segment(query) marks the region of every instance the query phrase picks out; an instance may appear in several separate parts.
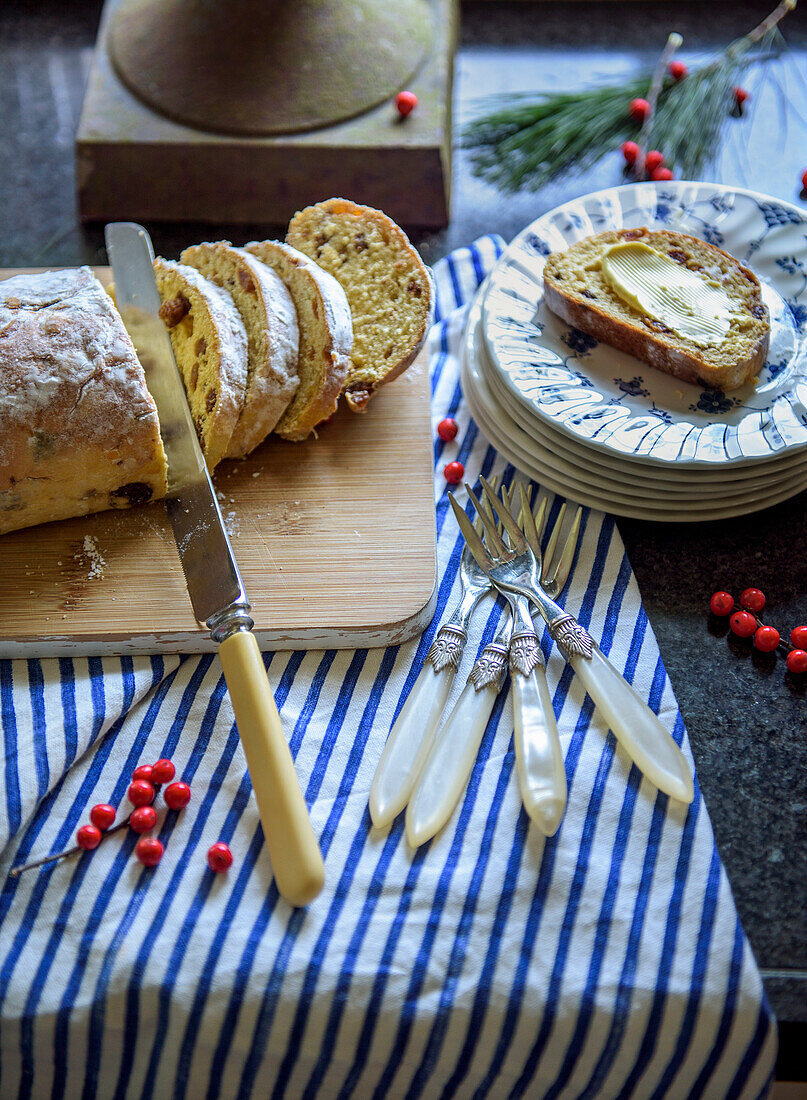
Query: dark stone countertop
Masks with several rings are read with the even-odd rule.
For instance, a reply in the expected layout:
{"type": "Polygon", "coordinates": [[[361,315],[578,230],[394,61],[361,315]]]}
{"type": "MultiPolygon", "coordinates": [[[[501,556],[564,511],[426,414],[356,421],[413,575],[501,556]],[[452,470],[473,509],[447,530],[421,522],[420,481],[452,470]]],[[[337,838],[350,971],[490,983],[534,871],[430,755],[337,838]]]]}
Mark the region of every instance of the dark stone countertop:
{"type": "MultiPolygon", "coordinates": [[[[807,683],[786,673],[783,659],[760,655],[730,637],[707,615],[708,597],[717,588],[761,587],[769,597],[765,618],[784,633],[807,620],[807,494],[749,517],[706,524],[664,524],[619,520],[619,525],[690,734],[701,784],[738,907],[782,1027],[784,1070],[779,1076],[803,1076],[807,1006],[807,683]]],[[[82,227],[77,219],[72,143],[101,6],[97,0],[63,6],[58,0],[28,1],[0,9],[0,266],[32,266],[104,262],[102,226],[82,227]]],[[[485,93],[575,87],[600,77],[626,74],[655,60],[670,29],[684,34],[683,58],[717,47],[750,28],[773,6],[770,2],[633,3],[467,3],[463,5],[461,42],[456,64],[455,120],[458,131],[485,93]]],[[[745,118],[729,125],[726,144],[711,177],[799,202],[799,180],[807,159],[807,6],[790,15],[783,26],[790,51],[763,70],[753,67],[745,82],[754,95],[745,118]],[[786,128],[782,103],[788,101],[786,128]]],[[[534,218],[560,202],[622,181],[617,152],[587,172],[533,193],[505,196],[474,178],[456,134],[451,226],[439,233],[410,232],[429,262],[483,233],[498,233],[508,240],[534,218]]],[[[186,223],[152,227],[156,248],[170,257],[192,240],[214,233],[238,239],[278,233],[274,226],[199,226],[186,223]]]]}

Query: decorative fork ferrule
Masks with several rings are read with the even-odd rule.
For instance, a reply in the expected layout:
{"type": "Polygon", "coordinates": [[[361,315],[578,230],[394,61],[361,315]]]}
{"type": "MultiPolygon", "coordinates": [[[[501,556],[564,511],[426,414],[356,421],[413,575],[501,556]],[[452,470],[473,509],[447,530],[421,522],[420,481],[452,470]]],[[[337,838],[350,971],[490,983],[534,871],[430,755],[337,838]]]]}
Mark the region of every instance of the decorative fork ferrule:
{"type": "Polygon", "coordinates": [[[528,677],[534,668],[544,663],[537,637],[535,633],[521,633],[513,635],[510,645],[509,656],[510,671],[528,677]]]}
{"type": "Polygon", "coordinates": [[[500,691],[507,672],[508,662],[508,646],[494,641],[485,647],[475,663],[468,677],[468,683],[472,684],[477,693],[490,685],[494,686],[497,693],[500,691]]]}
{"type": "Polygon", "coordinates": [[[467,638],[467,631],[456,625],[446,624],[439,629],[426,656],[425,661],[432,664],[436,673],[445,668],[449,668],[456,673],[459,667],[467,638]]]}
{"type": "Polygon", "coordinates": [[[579,655],[591,660],[593,645],[593,640],[586,630],[579,623],[573,615],[566,613],[554,619],[548,623],[549,632],[561,650],[567,660],[574,655],[579,655]]]}

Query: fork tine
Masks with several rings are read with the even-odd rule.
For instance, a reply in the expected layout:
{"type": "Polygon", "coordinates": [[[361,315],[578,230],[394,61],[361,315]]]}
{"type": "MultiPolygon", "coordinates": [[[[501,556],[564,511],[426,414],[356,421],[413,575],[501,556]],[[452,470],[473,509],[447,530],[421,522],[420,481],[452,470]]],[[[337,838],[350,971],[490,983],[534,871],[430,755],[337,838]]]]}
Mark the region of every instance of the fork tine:
{"type": "Polygon", "coordinates": [[[465,487],[469,497],[481,520],[488,538],[497,556],[506,554],[507,550],[497,530],[495,518],[490,513],[490,507],[483,505],[474,493],[470,486],[466,482],[465,487]]]}
{"type": "Polygon", "coordinates": [[[503,525],[510,539],[512,549],[519,553],[527,549],[527,545],[521,531],[512,515],[503,502],[501,502],[492,490],[489,484],[485,479],[480,477],[485,494],[491,506],[503,525]]]}
{"type": "MultiPolygon", "coordinates": [[[[510,486],[502,485],[501,490],[501,496],[509,512],[513,514],[513,508],[512,504],[516,487],[514,482],[510,486]]],[[[497,530],[501,533],[503,529],[501,522],[497,523],[497,530]]],[[[491,478],[491,484],[495,490],[497,488],[494,481],[491,478]]]]}
{"type": "MultiPolygon", "coordinates": [[[[480,503],[482,504],[484,511],[491,523],[496,524],[496,518],[493,513],[489,504],[486,499],[480,499],[480,503]]],[[[498,491],[499,480],[498,475],[494,475],[494,477],[490,479],[495,491],[498,491]]],[[[497,525],[497,530],[501,529],[500,525],[497,525]]]]}
{"type": "Polygon", "coordinates": [[[545,558],[546,562],[552,562],[565,515],[566,507],[565,501],[559,511],[557,519],[554,523],[546,549],[545,558]]]}
{"type": "MultiPolygon", "coordinates": [[[[478,513],[474,517],[473,522],[473,526],[475,530],[481,537],[484,529],[482,523],[481,519],[478,513]]],[[[497,476],[494,480],[498,480],[497,476]]]]}
{"type": "Polygon", "coordinates": [[[518,520],[523,529],[528,544],[536,557],[536,560],[540,562],[541,558],[540,545],[534,518],[526,489],[524,483],[520,483],[521,513],[518,520]]]}
{"type": "Polygon", "coordinates": [[[582,508],[578,507],[570,532],[565,542],[563,550],[549,582],[554,584],[558,593],[563,589],[569,574],[577,545],[582,513],[582,508]]]}
{"type": "Polygon", "coordinates": [[[535,525],[538,533],[539,541],[543,534],[546,519],[547,497],[543,496],[537,509],[534,514],[535,525]]]}
{"type": "Polygon", "coordinates": [[[450,491],[448,497],[462,533],[468,548],[480,567],[487,573],[491,565],[491,561],[483,542],[464,510],[460,506],[450,491]]]}

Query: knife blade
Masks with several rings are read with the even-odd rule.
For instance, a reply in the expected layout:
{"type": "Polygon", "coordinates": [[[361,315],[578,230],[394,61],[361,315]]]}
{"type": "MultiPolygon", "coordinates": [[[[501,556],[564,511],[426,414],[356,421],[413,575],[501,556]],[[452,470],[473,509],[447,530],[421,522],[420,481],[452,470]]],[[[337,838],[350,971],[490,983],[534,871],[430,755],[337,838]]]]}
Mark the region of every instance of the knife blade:
{"type": "Polygon", "coordinates": [[[108,224],[104,234],[114,278],[117,306],[144,368],[147,384],[157,407],[168,465],[168,491],[165,502],[195,617],[207,626],[218,648],[279,893],[292,905],[306,905],[319,893],[324,882],[324,866],[252,627],[250,605],[221,516],[216,496],[199,443],[166,327],[159,315],[160,301],[153,270],[154,254],[148,232],[134,222],[108,224]]]}

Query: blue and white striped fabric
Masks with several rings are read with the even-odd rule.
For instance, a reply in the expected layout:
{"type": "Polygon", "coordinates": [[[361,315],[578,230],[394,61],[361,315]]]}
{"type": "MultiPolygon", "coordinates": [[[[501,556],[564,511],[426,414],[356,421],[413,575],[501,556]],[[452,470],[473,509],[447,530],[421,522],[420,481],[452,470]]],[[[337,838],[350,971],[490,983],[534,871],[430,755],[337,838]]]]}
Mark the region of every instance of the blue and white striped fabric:
{"type": "MultiPolygon", "coordinates": [[[[327,865],[327,888],[307,911],[292,911],[276,894],[220,668],[212,656],[1,662],[0,693],[5,754],[0,803],[3,893],[0,897],[0,1096],[73,1098],[424,1097],[759,1097],[767,1092],[776,1052],[776,1029],[721,865],[700,791],[688,811],[647,785],[617,745],[553,646],[543,639],[569,779],[569,808],[558,835],[545,841],[520,811],[513,765],[511,707],[505,694],[493,712],[466,795],[444,833],[415,854],[407,847],[400,819],[383,834],[370,828],[367,791],[391,724],[411,687],[442,616],[457,594],[461,542],[440,471],[448,458],[460,458],[469,475],[514,475],[470,421],[460,390],[457,352],[466,303],[500,252],[501,241],[487,237],[436,266],[439,316],[433,335],[433,417],[456,416],[461,432],[452,444],[435,444],[439,591],[437,616],[422,638],[388,650],[275,653],[265,659],[327,865]],[[159,819],[166,853],[157,869],[145,869],[133,858],[134,835],[116,834],[92,853],[10,880],[9,867],[66,846],[96,801],[122,804],[133,767],[169,755],[194,792],[188,809],[159,819]],[[236,862],[227,876],[206,869],[205,850],[219,838],[230,843],[236,862]]],[[[613,519],[590,511],[565,601],[667,723],[690,756],[685,731],[613,519]]],[[[495,631],[499,608],[488,602],[466,652],[463,674],[495,631]]]]}

